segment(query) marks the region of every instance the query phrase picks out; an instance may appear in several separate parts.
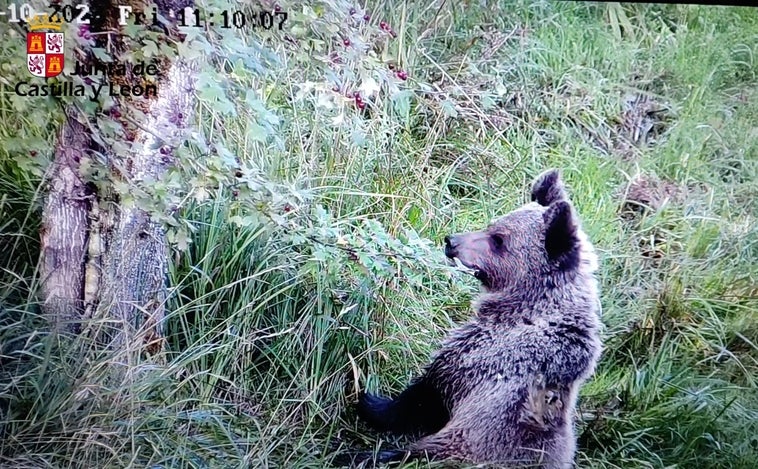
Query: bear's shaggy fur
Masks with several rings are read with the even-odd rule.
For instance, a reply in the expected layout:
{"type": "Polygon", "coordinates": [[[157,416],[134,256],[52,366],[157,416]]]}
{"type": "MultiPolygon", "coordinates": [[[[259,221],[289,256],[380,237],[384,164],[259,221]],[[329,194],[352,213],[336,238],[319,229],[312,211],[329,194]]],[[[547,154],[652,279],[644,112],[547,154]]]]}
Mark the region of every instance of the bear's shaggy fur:
{"type": "Polygon", "coordinates": [[[380,462],[419,456],[475,463],[552,468],[570,468],[573,464],[576,446],[573,422],[579,387],[593,372],[601,352],[598,287],[594,274],[597,268],[597,259],[592,246],[582,229],[557,171],[552,169],[540,175],[533,184],[530,203],[508,214],[481,231],[445,237],[445,254],[471,269],[484,290],[474,303],[475,317],[452,332],[423,374],[393,400],[364,393],[358,403],[358,414],[376,429],[398,433],[414,433],[424,436],[406,451],[384,451],[378,455],[380,462]]]}

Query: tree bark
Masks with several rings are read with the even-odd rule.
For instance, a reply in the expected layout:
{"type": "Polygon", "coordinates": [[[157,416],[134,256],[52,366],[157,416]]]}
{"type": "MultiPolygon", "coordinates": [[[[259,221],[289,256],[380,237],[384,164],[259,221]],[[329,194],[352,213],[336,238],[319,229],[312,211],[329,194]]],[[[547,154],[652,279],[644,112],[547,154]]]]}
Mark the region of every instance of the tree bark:
{"type": "MultiPolygon", "coordinates": [[[[165,231],[161,225],[151,219],[148,213],[138,207],[116,208],[113,232],[107,220],[104,224],[107,234],[104,239],[103,305],[111,310],[109,316],[123,325],[116,337],[119,344],[125,339],[131,345],[138,334],[148,351],[154,352],[159,349],[163,333],[161,327],[165,312],[167,267],[167,245],[165,231]]],[[[131,157],[133,183],[138,184],[145,179],[158,180],[168,167],[171,161],[169,148],[175,148],[181,138],[181,130],[186,119],[191,114],[195,69],[181,61],[172,65],[167,77],[161,84],[161,95],[152,104],[145,127],[148,131],[143,131],[139,137],[143,151],[131,157]]]]}
{"type": "MultiPolygon", "coordinates": [[[[111,176],[135,187],[147,181],[159,180],[171,163],[173,149],[182,142],[182,131],[191,120],[195,70],[192,65],[181,61],[171,64],[163,60],[164,70],[157,85],[158,97],[150,100],[116,97],[117,106],[126,116],[132,106],[147,116],[147,121],[138,124],[126,117],[120,120],[125,130],[124,138],[137,143],[129,154],[115,154],[107,148],[99,148],[92,137],[93,127],[74,105],[66,110],[66,120],[59,134],[50,175],[47,181],[48,194],[43,213],[41,264],[41,279],[44,310],[53,322],[72,332],[80,332],[82,321],[95,315],[105,318],[110,330],[106,336],[116,348],[139,347],[153,353],[160,349],[167,291],[167,260],[168,248],[164,228],[143,209],[133,206],[120,206],[117,196],[96,192],[94,184],[87,183],[81,174],[82,164],[95,149],[107,156],[111,168],[120,168],[111,176]]],[[[97,46],[106,47],[116,61],[126,52],[126,45],[118,38],[117,5],[131,5],[134,11],[143,11],[145,5],[140,1],[116,1],[91,2],[92,18],[99,16],[104,22],[96,26],[97,30],[115,32],[99,37],[97,46]]],[[[186,0],[156,2],[165,18],[169,7],[176,10],[189,4],[186,0]]],[[[138,84],[141,77],[107,77],[118,84],[138,84]]]]}
{"type": "Polygon", "coordinates": [[[53,162],[48,173],[48,193],[43,212],[43,220],[41,230],[41,279],[42,293],[44,300],[43,307],[57,323],[72,331],[78,331],[78,324],[84,304],[84,278],[86,254],[89,237],[89,215],[92,196],[82,178],[79,169],[85,150],[92,144],[87,129],[77,121],[75,115],[67,114],[66,120],[59,132],[53,162]]]}

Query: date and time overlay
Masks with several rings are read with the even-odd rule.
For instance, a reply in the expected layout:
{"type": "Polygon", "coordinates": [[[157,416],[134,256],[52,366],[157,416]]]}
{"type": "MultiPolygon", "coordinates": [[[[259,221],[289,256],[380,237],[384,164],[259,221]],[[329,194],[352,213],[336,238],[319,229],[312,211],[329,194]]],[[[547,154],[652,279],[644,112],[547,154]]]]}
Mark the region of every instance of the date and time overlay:
{"type": "MultiPolygon", "coordinates": [[[[11,3],[0,11],[0,22],[26,23],[28,31],[26,38],[26,56],[27,70],[33,77],[52,78],[62,74],[65,62],[63,25],[74,24],[87,29],[93,19],[99,23],[102,18],[91,12],[88,4],[62,5],[58,3],[51,3],[46,11],[36,11],[29,3],[11,3]]],[[[203,28],[283,30],[289,14],[277,7],[273,10],[255,12],[238,10],[206,11],[191,7],[168,11],[169,20],[175,21],[180,28],[203,28]]],[[[46,80],[42,82],[22,81],[16,84],[15,91],[18,96],[87,96],[96,101],[101,95],[147,97],[158,95],[156,85],[117,86],[100,80],[96,82],[87,78],[88,85],[61,82],[48,84],[46,80]]],[[[91,76],[125,75],[128,68],[132,74],[147,76],[160,74],[155,64],[97,63],[86,66],[77,62],[72,75],[91,76]]],[[[117,5],[109,13],[122,27],[130,24],[163,26],[155,7],[142,11],[134,11],[132,7],[117,5]]]]}

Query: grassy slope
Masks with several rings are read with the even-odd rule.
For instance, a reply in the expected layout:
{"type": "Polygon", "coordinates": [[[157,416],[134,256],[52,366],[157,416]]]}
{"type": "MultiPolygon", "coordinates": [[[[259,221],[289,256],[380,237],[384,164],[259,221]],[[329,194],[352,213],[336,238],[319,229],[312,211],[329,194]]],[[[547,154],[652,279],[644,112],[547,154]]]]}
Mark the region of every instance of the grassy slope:
{"type": "MultiPolygon", "coordinates": [[[[377,100],[371,119],[357,122],[367,139],[364,149],[357,146],[322,113],[280,107],[288,150],[258,152],[239,143],[239,150],[276,178],[306,187],[331,209],[335,224],[353,225],[361,218],[377,219],[393,234],[409,226],[436,242],[445,233],[473,228],[522,203],[525,182],[546,166],[561,167],[591,237],[601,253],[606,352],[597,375],[582,391],[579,462],[586,467],[747,467],[758,458],[758,394],[757,241],[756,66],[758,15],[754,10],[684,6],[617,8],[568,3],[503,3],[494,13],[461,4],[440,9],[377,7],[373,17],[387,19],[401,35],[396,50],[413,83],[432,82],[438,91],[414,100],[407,120],[389,100],[377,100]],[[626,95],[642,88],[667,109],[655,142],[638,149],[613,149],[626,95]],[[628,181],[638,176],[689,188],[686,194],[629,221],[619,217],[628,181]],[[458,106],[456,118],[444,117],[444,98],[458,106]]],[[[5,312],[0,337],[4,347],[2,405],[0,464],[15,467],[144,466],[153,462],[168,467],[324,467],[338,444],[372,446],[381,439],[357,422],[349,406],[357,386],[389,392],[399,390],[423,365],[446,329],[466,315],[473,284],[463,278],[453,283],[430,269],[422,289],[391,281],[370,281],[354,269],[312,262],[308,254],[283,246],[276,233],[230,228],[223,198],[187,211],[199,228],[192,249],[175,264],[171,279],[177,290],[169,323],[173,350],[158,367],[101,355],[82,340],[61,349],[55,337],[37,333],[31,269],[13,265],[20,277],[4,274],[0,295],[5,312]],[[129,371],[115,381],[109,372],[115,367],[129,371]]],[[[35,181],[18,185],[16,173],[1,171],[4,233],[26,230],[28,236],[15,246],[20,259],[34,252],[34,215],[20,228],[35,181]]],[[[283,66],[275,80],[285,95],[304,72],[283,66]]],[[[231,147],[247,123],[229,121],[223,137],[231,147]]]]}

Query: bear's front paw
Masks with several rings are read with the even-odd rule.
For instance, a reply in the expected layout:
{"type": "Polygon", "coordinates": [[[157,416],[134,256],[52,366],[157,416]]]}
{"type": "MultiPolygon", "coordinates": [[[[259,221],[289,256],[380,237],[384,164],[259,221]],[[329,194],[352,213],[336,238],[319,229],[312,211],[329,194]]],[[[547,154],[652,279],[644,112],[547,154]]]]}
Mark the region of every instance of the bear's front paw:
{"type": "Polygon", "coordinates": [[[382,431],[390,430],[395,419],[394,413],[395,411],[392,400],[387,398],[374,395],[365,392],[360,395],[356,408],[359,416],[371,426],[377,430],[382,431]]]}

